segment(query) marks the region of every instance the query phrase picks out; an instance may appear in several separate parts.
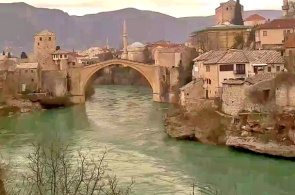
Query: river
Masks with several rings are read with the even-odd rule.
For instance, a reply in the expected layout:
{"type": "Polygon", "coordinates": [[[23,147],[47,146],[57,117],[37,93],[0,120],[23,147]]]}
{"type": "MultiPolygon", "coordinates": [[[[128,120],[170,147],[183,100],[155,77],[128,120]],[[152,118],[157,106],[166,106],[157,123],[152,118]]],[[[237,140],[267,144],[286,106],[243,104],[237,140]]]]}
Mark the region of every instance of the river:
{"type": "Polygon", "coordinates": [[[25,164],[27,155],[31,150],[30,144],[38,140],[49,142],[57,137],[75,146],[77,150],[81,148],[89,148],[96,153],[101,152],[106,146],[110,151],[107,156],[109,166],[123,182],[128,181],[133,177],[135,181],[134,193],[139,195],[190,194],[192,182],[201,188],[213,192],[207,194],[236,195],[290,195],[295,194],[295,162],[267,157],[234,150],[225,147],[205,145],[187,141],[179,141],[169,138],[164,131],[163,117],[165,108],[170,105],[156,103],[152,101],[151,89],[147,88],[119,86],[97,86],[95,90],[95,95],[83,105],[60,109],[36,112],[37,113],[16,116],[0,120],[0,148],[5,160],[9,159],[20,164],[25,164]]]}

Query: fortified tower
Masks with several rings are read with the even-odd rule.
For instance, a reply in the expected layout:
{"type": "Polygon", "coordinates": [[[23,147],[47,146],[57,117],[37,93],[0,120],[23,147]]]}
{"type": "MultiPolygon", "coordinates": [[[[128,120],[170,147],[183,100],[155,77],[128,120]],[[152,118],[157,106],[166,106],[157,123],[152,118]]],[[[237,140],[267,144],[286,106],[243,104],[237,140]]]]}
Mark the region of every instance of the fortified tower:
{"type": "Polygon", "coordinates": [[[56,49],[56,37],[54,33],[48,30],[45,30],[41,32],[34,35],[34,53],[37,59],[37,60],[40,65],[42,70],[56,70],[57,68],[57,66],[56,68],[52,59],[52,54],[56,49]]]}

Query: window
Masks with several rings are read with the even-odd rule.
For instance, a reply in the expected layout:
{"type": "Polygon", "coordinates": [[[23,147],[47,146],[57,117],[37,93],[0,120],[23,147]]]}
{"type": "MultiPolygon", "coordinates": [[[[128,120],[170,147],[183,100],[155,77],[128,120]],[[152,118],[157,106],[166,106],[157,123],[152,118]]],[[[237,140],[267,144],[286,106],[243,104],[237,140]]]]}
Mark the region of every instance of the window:
{"type": "Polygon", "coordinates": [[[277,72],[280,72],[281,71],[280,66],[277,66],[276,69],[277,72]]]}
{"type": "Polygon", "coordinates": [[[65,55],[65,58],[67,58],[67,55],[65,55]]]}
{"type": "Polygon", "coordinates": [[[206,72],[210,72],[210,66],[206,66],[206,72]]]}
{"type": "Polygon", "coordinates": [[[75,65],[75,62],[72,62],[72,65],[75,65]]]}
{"type": "Polygon", "coordinates": [[[229,10],[228,6],[226,9],[227,10],[229,10]]]}
{"type": "Polygon", "coordinates": [[[60,55],[60,58],[62,58],[62,55],[60,55]]]}
{"type": "Polygon", "coordinates": [[[263,31],[263,36],[267,36],[267,31],[263,31]]]}
{"type": "Polygon", "coordinates": [[[211,85],[211,79],[209,79],[209,85],[211,85]]]}
{"type": "Polygon", "coordinates": [[[271,66],[268,67],[268,72],[271,72],[272,70],[271,66]]]}
{"type": "Polygon", "coordinates": [[[40,45],[38,41],[38,47],[40,45]]]}
{"type": "Polygon", "coordinates": [[[269,99],[270,94],[270,90],[263,90],[263,95],[264,101],[268,101],[269,99]]]}
{"type": "Polygon", "coordinates": [[[31,73],[34,73],[34,70],[31,70],[31,73]]]}
{"type": "Polygon", "coordinates": [[[25,73],[28,73],[28,70],[25,70],[25,73]]]}
{"type": "Polygon", "coordinates": [[[49,37],[49,41],[51,41],[51,37],[49,37]]]}
{"type": "Polygon", "coordinates": [[[40,37],[39,40],[42,41],[42,37],[40,37]]]}
{"type": "Polygon", "coordinates": [[[245,74],[246,73],[245,68],[245,64],[237,64],[236,67],[236,73],[239,74],[245,74]]]}
{"type": "Polygon", "coordinates": [[[234,70],[234,66],[232,64],[230,65],[220,65],[220,71],[233,71],[234,70]]]}
{"type": "Polygon", "coordinates": [[[31,79],[32,82],[34,82],[34,79],[31,79]]]}

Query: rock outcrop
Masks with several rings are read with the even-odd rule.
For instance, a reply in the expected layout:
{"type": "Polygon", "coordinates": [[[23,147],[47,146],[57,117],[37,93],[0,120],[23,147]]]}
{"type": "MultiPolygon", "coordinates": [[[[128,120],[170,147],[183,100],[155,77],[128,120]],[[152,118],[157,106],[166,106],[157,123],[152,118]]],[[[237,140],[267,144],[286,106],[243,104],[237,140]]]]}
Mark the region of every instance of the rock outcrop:
{"type": "Polygon", "coordinates": [[[237,148],[241,148],[249,150],[258,153],[262,154],[266,154],[274,156],[278,156],[290,158],[295,158],[295,145],[283,145],[279,143],[275,142],[272,142],[264,143],[260,140],[254,137],[239,137],[231,136],[227,138],[226,144],[227,146],[237,148]]]}

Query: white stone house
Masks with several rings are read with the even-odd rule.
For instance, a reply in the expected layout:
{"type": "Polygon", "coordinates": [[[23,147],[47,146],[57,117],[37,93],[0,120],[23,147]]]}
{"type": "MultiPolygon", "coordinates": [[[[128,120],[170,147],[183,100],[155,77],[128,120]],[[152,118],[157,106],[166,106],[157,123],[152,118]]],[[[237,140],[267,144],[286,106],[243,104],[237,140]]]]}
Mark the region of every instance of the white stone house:
{"type": "Polygon", "coordinates": [[[205,91],[204,96],[206,98],[214,98],[219,97],[222,89],[222,84],[225,80],[234,79],[239,79],[244,80],[249,77],[253,76],[257,74],[266,73],[275,73],[285,71],[284,64],[284,59],[281,53],[273,50],[253,50],[249,51],[241,50],[230,50],[226,51],[210,51],[203,54],[198,57],[194,60],[195,62],[193,69],[193,78],[198,79],[203,79],[205,91]]]}

